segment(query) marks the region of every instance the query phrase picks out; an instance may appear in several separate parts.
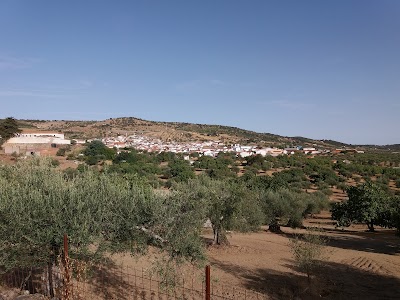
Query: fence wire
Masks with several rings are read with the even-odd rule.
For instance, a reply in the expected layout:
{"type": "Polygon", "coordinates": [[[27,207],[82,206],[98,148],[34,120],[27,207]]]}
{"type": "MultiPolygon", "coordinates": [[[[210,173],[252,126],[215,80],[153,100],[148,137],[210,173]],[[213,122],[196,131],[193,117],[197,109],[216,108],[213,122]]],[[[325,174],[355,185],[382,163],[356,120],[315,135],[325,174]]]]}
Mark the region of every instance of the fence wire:
{"type": "MultiPolygon", "coordinates": [[[[210,266],[206,267],[205,273],[195,272],[194,268],[192,273],[179,276],[166,276],[155,274],[154,270],[138,269],[121,266],[97,264],[90,263],[75,259],[71,259],[68,255],[68,238],[65,234],[63,250],[61,254],[52,258],[52,263],[44,266],[14,269],[0,275],[0,285],[7,287],[27,291],[32,294],[39,293],[51,299],[74,300],[95,300],[99,299],[114,300],[159,300],[180,299],[184,300],[219,299],[225,299],[229,300],[240,299],[258,300],[267,299],[266,295],[254,291],[220,283],[213,283],[210,279],[210,266]]],[[[59,251],[52,251],[58,254],[59,251]]]]}
{"type": "MultiPolygon", "coordinates": [[[[148,270],[142,269],[134,269],[121,266],[115,267],[97,265],[83,271],[85,273],[78,273],[77,270],[72,270],[69,282],[66,284],[65,273],[62,266],[53,268],[52,273],[52,284],[54,291],[54,296],[50,291],[49,277],[47,268],[31,268],[17,269],[6,273],[0,276],[1,284],[6,287],[27,290],[32,294],[39,293],[50,298],[55,297],[59,299],[72,300],[95,300],[99,299],[116,300],[145,300],[150,299],[167,300],[171,299],[194,300],[206,299],[206,283],[204,278],[199,278],[198,274],[179,279],[172,283],[152,274],[148,270]],[[66,288],[68,291],[67,295],[65,292],[66,288]]],[[[210,299],[268,299],[265,295],[254,291],[227,285],[220,283],[211,283],[210,290],[210,299]]]]}

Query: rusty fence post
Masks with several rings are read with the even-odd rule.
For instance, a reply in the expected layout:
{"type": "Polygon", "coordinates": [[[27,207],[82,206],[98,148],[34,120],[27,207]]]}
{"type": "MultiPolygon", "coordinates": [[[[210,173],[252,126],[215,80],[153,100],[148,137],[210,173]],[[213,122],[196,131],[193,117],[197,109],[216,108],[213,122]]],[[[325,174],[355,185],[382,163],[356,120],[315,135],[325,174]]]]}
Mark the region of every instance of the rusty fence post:
{"type": "Polygon", "coordinates": [[[206,296],[205,298],[206,300],[210,300],[211,298],[211,287],[210,270],[210,265],[206,265],[205,269],[206,281],[206,285],[205,292],[206,296]]]}
{"type": "Polygon", "coordinates": [[[68,246],[68,238],[67,234],[64,234],[64,239],[63,243],[64,249],[63,255],[64,273],[64,296],[63,294],[65,300],[69,300],[71,296],[70,285],[70,275],[71,277],[69,265],[68,246]]]}

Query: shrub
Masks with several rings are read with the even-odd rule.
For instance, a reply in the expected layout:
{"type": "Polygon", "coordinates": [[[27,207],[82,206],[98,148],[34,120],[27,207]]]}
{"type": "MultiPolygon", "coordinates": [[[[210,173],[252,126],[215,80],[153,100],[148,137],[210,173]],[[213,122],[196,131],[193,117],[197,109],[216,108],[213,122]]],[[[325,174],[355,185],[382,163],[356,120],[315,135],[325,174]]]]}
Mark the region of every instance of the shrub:
{"type": "Polygon", "coordinates": [[[321,262],[324,257],[324,252],[327,241],[325,237],[321,235],[320,231],[312,230],[306,232],[303,236],[297,236],[290,241],[290,245],[291,249],[294,259],[296,265],[302,272],[306,273],[309,284],[311,281],[311,274],[321,262]]]}
{"type": "Polygon", "coordinates": [[[66,152],[67,149],[65,148],[59,148],[56,154],[58,156],[64,156],[66,152]]]}

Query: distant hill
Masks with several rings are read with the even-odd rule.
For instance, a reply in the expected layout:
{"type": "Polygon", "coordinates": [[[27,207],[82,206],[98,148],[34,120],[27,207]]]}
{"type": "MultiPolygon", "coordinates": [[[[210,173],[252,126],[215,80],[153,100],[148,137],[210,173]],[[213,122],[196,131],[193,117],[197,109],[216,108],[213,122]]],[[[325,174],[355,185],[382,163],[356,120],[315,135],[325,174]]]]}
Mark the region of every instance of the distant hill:
{"type": "Polygon", "coordinates": [[[396,152],[400,152],[400,144],[392,144],[390,145],[362,145],[358,146],[361,147],[369,149],[382,150],[396,152]]]}
{"type": "Polygon", "coordinates": [[[141,134],[160,139],[164,141],[175,141],[179,142],[196,141],[219,140],[228,144],[236,143],[249,144],[257,144],[261,146],[272,146],[281,147],[301,145],[305,147],[314,147],[330,149],[345,147],[350,147],[355,148],[400,151],[400,144],[383,146],[367,145],[351,145],[331,140],[318,140],[302,137],[290,137],[267,133],[260,133],[229,126],[185,123],[181,122],[162,122],[150,121],[132,117],[124,117],[122,118],[115,118],[99,121],[80,121],[58,120],[19,120],[20,126],[30,130],[34,129],[46,131],[59,131],[65,133],[66,137],[73,139],[86,139],[120,135],[141,134]]]}

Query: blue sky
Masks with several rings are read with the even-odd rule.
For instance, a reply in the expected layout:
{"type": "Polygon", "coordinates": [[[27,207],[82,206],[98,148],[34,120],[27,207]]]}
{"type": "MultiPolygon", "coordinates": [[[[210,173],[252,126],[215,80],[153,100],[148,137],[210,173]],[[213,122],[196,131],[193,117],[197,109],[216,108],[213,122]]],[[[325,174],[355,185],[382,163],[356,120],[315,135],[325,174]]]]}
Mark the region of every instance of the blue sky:
{"type": "Polygon", "coordinates": [[[28,119],[46,119],[99,120],[114,117],[130,116],[157,121],[176,121],[235,126],[246,129],[289,136],[303,136],[320,139],[332,139],[355,144],[383,144],[400,143],[400,0],[272,1],[219,0],[201,1],[188,0],[174,1],[101,1],[1,0],[0,6],[0,118],[10,116],[28,119]]]}

